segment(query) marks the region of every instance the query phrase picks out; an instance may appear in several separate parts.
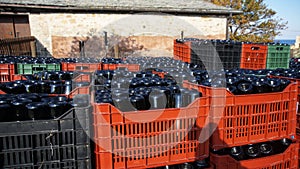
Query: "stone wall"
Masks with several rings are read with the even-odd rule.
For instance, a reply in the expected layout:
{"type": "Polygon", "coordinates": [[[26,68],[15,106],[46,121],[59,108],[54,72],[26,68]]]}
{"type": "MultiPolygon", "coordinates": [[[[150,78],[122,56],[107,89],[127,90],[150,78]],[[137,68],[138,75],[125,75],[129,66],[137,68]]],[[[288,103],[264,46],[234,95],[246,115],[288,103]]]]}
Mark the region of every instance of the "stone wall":
{"type": "Polygon", "coordinates": [[[108,46],[109,50],[118,43],[120,50],[125,50],[120,52],[127,55],[134,53],[134,49],[148,55],[162,55],[172,55],[173,45],[173,39],[180,37],[181,31],[184,31],[184,37],[194,37],[214,39],[226,39],[226,18],[215,17],[183,16],[161,15],[163,14],[146,14],[131,15],[127,14],[30,14],[29,17],[32,37],[35,36],[48,51],[55,57],[74,57],[79,56],[79,47],[78,43],[82,40],[86,41],[85,46],[85,52],[87,56],[103,57],[107,52],[104,44],[103,31],[108,32],[108,38],[109,42],[108,46]],[[127,47],[130,49],[125,49],[127,47]]]}

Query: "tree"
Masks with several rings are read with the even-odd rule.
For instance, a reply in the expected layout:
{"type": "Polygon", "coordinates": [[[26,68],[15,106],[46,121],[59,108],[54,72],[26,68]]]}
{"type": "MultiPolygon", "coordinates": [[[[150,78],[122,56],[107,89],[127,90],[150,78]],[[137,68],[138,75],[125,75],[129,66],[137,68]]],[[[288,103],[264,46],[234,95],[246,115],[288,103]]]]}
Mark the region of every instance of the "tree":
{"type": "Polygon", "coordinates": [[[230,38],[234,40],[242,41],[257,42],[273,42],[275,36],[279,35],[281,30],[287,29],[287,22],[284,22],[282,18],[275,17],[276,11],[269,9],[267,5],[264,2],[264,0],[211,0],[214,4],[232,8],[243,11],[243,13],[239,15],[232,16],[229,20],[229,25],[228,23],[230,34],[230,38]]]}

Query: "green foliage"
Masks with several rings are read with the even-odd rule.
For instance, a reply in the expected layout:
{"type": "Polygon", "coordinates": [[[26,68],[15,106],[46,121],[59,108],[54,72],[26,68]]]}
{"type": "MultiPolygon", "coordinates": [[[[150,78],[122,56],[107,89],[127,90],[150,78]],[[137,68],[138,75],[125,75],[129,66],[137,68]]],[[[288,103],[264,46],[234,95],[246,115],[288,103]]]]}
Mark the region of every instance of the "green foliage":
{"type": "Polygon", "coordinates": [[[211,2],[215,4],[243,11],[243,14],[232,16],[232,18],[229,18],[229,24],[230,38],[234,40],[254,42],[272,42],[276,36],[280,34],[280,31],[286,29],[287,22],[284,22],[283,19],[275,17],[276,11],[269,9],[267,5],[264,2],[264,0],[211,0],[211,2]]]}

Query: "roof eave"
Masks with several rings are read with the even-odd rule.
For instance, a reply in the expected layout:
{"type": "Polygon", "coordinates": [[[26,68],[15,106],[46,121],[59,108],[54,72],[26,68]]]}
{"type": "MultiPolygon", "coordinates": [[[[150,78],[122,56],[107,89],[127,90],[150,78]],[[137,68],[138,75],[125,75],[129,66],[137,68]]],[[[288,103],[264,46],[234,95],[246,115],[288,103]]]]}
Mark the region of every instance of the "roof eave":
{"type": "Polygon", "coordinates": [[[130,13],[135,12],[154,12],[173,13],[187,13],[203,15],[228,15],[230,14],[235,15],[240,14],[243,12],[241,11],[228,9],[196,9],[164,8],[146,7],[142,8],[136,7],[123,7],[105,6],[101,6],[97,7],[93,6],[60,6],[40,5],[18,4],[14,4],[0,3],[0,12],[4,10],[12,10],[9,12],[16,11],[16,12],[19,10],[24,11],[28,10],[29,11],[38,9],[44,11],[42,10],[63,11],[72,11],[77,12],[75,11],[98,12],[104,12],[108,11],[117,12],[126,12],[130,13]]]}

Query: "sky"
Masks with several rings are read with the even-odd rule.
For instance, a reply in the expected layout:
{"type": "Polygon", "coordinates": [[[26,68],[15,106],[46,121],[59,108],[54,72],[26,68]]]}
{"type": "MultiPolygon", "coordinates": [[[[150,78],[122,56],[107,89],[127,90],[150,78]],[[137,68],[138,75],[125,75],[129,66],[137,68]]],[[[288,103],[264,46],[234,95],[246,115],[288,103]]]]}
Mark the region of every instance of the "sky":
{"type": "Polygon", "coordinates": [[[277,12],[276,17],[278,17],[283,19],[286,21],[288,21],[288,25],[286,26],[289,28],[281,32],[282,35],[277,36],[275,39],[296,39],[297,34],[299,37],[300,35],[300,0],[265,0],[265,4],[267,4],[269,8],[270,8],[276,11],[277,12]]]}

